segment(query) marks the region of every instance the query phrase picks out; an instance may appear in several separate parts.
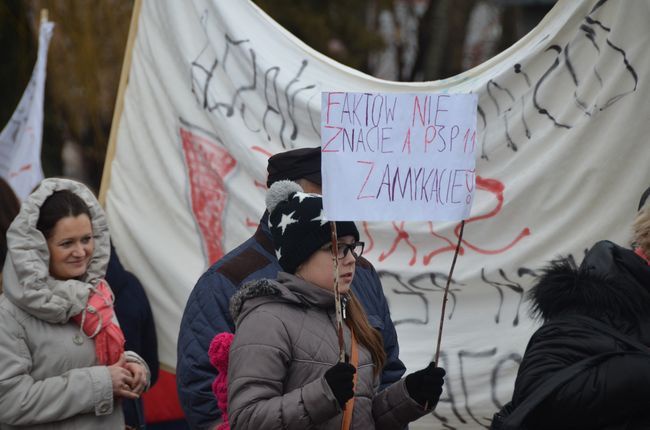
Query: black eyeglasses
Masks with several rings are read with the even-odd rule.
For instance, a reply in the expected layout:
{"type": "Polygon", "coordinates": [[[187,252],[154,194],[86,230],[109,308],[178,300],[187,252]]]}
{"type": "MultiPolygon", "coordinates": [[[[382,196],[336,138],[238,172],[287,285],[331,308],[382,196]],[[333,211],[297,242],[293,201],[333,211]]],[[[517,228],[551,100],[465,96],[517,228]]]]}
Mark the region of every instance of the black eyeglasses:
{"type": "MultiPolygon", "coordinates": [[[[337,256],[339,260],[344,259],[350,251],[355,258],[359,258],[363,253],[365,243],[361,241],[350,243],[338,243],[338,254],[337,256]]],[[[331,244],[325,246],[321,249],[325,251],[332,252],[332,248],[331,244]]]]}

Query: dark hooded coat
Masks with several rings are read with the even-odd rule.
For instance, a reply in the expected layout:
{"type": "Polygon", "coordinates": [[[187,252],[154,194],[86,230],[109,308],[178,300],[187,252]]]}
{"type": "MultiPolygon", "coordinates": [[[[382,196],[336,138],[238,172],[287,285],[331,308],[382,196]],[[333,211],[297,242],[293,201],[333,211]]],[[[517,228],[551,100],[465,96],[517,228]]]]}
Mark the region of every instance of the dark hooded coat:
{"type": "Polygon", "coordinates": [[[621,353],[612,356],[581,372],[559,387],[530,414],[524,423],[526,429],[582,430],[650,429],[650,357],[608,334],[599,332],[587,326],[582,316],[593,318],[645,345],[650,345],[650,266],[632,251],[603,240],[589,251],[580,267],[568,260],[562,260],[551,264],[531,291],[534,312],[543,318],[544,323],[530,339],[517,376],[512,403],[515,408],[532,395],[540,384],[574,363],[599,354],[616,351],[621,353]]]}

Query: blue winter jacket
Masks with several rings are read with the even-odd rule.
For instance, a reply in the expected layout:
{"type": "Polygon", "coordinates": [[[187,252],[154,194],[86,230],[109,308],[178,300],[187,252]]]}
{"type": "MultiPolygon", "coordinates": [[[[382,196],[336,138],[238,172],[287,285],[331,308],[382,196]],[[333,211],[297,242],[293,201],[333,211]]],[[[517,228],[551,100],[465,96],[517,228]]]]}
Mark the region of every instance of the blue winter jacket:
{"type": "MultiPolygon", "coordinates": [[[[185,308],[181,323],[178,342],[176,375],[179,398],[187,420],[192,429],[211,429],[219,419],[221,414],[211,387],[217,373],[215,368],[210,364],[207,351],[214,336],[222,331],[234,332],[234,325],[229,312],[230,299],[240,286],[249,281],[264,278],[274,279],[281,269],[275,255],[267,220],[269,216],[265,213],[255,234],[245,242],[215,263],[201,276],[190,295],[185,308]]],[[[373,267],[367,260],[360,258],[357,263],[352,289],[366,311],[370,324],[381,332],[387,357],[381,380],[382,388],[399,380],[405,371],[405,367],[398,357],[399,351],[396,333],[378,275],[373,267]]]]}

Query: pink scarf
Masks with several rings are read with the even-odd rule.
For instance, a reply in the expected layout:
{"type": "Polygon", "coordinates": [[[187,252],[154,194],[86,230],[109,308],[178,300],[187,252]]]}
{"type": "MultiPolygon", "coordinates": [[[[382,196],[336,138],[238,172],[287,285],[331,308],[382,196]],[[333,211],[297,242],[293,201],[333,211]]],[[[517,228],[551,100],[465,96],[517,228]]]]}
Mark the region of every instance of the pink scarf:
{"type": "Polygon", "coordinates": [[[641,247],[638,247],[634,250],[636,254],[645,260],[648,265],[650,265],[650,261],[648,257],[644,252],[641,247]]]}
{"type": "Polygon", "coordinates": [[[105,365],[111,365],[117,362],[124,352],[125,339],[122,331],[117,323],[113,310],[114,297],[106,281],[102,279],[90,293],[86,307],[82,312],[72,318],[89,338],[94,338],[95,342],[96,355],[99,363],[105,365]]]}

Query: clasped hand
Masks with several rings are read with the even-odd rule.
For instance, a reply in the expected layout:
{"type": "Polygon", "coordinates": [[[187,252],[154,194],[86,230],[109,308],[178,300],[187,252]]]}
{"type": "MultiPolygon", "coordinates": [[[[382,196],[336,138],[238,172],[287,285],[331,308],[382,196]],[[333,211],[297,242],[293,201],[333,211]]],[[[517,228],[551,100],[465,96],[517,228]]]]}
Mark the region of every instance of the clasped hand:
{"type": "Polygon", "coordinates": [[[147,382],[147,377],[146,370],[143,365],[133,362],[127,362],[123,354],[116,363],[108,367],[112,382],[114,396],[131,399],[135,399],[139,398],[141,393],[145,390],[147,382]]]}

